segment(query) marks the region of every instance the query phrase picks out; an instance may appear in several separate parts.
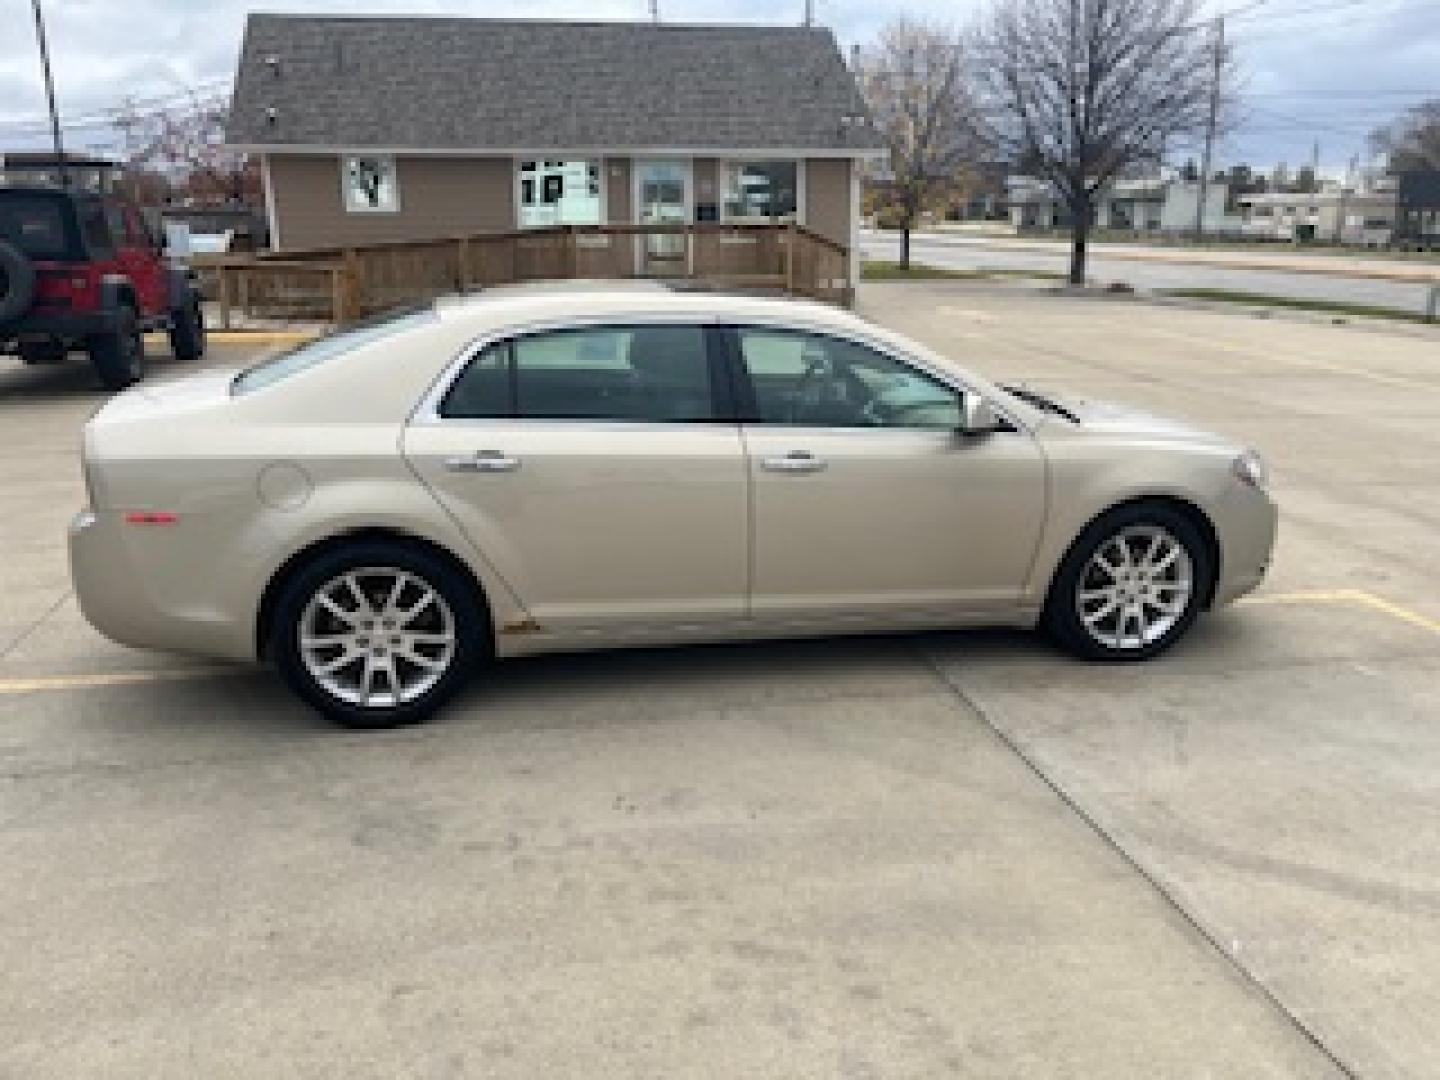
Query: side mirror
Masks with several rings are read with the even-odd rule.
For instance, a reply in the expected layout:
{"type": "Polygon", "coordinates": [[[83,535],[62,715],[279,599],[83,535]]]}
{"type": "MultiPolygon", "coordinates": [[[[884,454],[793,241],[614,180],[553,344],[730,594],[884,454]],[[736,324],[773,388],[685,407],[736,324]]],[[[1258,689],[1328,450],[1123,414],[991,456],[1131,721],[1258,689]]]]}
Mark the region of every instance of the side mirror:
{"type": "Polygon", "coordinates": [[[980,394],[972,391],[964,394],[962,405],[962,416],[958,434],[967,437],[977,437],[992,434],[1005,428],[1003,419],[990,402],[980,394]]]}

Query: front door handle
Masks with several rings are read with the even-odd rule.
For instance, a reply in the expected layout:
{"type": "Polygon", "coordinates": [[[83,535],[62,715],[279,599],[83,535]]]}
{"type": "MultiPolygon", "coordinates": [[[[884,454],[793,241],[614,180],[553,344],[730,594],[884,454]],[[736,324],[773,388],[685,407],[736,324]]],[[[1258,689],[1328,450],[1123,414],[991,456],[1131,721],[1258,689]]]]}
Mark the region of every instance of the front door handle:
{"type": "Polygon", "coordinates": [[[806,451],[792,451],[784,455],[765,458],[761,461],[762,469],[773,472],[790,473],[817,473],[828,467],[825,461],[806,451]]]}
{"type": "Polygon", "coordinates": [[[445,468],[451,472],[474,473],[496,473],[516,471],[520,466],[519,459],[507,456],[497,451],[486,450],[467,457],[453,457],[445,460],[445,468]]]}

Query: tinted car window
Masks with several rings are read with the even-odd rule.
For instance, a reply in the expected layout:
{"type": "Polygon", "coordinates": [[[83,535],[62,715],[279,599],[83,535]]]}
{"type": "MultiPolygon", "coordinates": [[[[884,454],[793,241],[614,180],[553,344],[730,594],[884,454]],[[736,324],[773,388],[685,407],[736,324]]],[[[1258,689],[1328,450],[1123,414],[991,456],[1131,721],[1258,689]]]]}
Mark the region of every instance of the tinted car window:
{"type": "Polygon", "coordinates": [[[435,320],[437,316],[430,305],[417,309],[406,309],[388,313],[344,328],[276,355],[246,370],[236,377],[232,385],[232,392],[236,396],[260,390],[317,366],[340,358],[354,349],[401,334],[435,320]]]}
{"type": "Polygon", "coordinates": [[[64,205],[60,200],[43,197],[29,198],[8,195],[0,198],[0,237],[30,257],[41,259],[57,259],[66,257],[69,253],[66,215],[64,205]]]}
{"type": "Polygon", "coordinates": [[[886,427],[956,429],[961,423],[961,392],[893,357],[852,341],[799,332],[744,327],[737,331],[742,362],[754,393],[757,419],[764,423],[822,427],[886,427]]]}
{"type": "Polygon", "coordinates": [[[442,404],[441,415],[453,418],[515,417],[530,419],[574,419],[664,422],[708,421],[718,417],[703,331],[699,326],[671,325],[569,329],[527,336],[479,354],[462,374],[442,404]]]}

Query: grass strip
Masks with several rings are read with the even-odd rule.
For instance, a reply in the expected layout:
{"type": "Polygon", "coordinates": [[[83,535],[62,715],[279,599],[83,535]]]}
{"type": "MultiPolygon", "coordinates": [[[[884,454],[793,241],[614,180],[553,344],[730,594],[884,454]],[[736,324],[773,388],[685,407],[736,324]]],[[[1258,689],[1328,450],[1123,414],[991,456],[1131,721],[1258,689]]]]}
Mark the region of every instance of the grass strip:
{"type": "Polygon", "coordinates": [[[1296,298],[1233,290],[1204,288],[1158,290],[1160,295],[1176,298],[1233,303],[1315,312],[1340,316],[1383,319],[1425,324],[1425,316],[1418,311],[1339,301],[1296,298]]]}

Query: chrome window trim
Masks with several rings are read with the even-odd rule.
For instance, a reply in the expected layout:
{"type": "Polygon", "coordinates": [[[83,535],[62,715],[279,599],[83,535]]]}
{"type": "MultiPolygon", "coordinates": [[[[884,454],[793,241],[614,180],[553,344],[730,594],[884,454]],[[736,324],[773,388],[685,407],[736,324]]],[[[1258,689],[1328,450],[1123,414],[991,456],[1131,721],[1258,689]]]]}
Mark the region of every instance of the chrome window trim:
{"type": "MultiPolygon", "coordinates": [[[[735,332],[749,327],[765,329],[787,330],[835,339],[863,346],[919,371],[945,386],[962,394],[978,394],[986,398],[996,410],[1018,433],[1033,434],[1032,428],[1002,403],[965,380],[957,373],[929,362],[923,358],[902,350],[888,342],[853,330],[799,320],[759,317],[740,320],[720,318],[716,321],[735,332]]],[[[831,432],[944,432],[944,428],[892,426],[823,427],[791,425],[762,421],[756,421],[745,426],[781,430],[805,430],[831,432]]]]}
{"type": "Polygon", "coordinates": [[[785,330],[841,340],[867,347],[921,372],[962,394],[982,394],[1016,432],[1033,436],[1034,429],[1006,405],[955,373],[865,333],[804,319],[745,315],[724,312],[704,313],[689,311],[663,312],[622,310],[602,315],[543,319],[509,324],[486,331],[459,348],[411,413],[406,426],[466,426],[521,425],[540,431],[542,424],[566,428],[603,426],[606,430],[697,428],[763,427],[768,430],[814,431],[876,434],[928,432],[941,433],[946,429],[914,427],[808,427],[719,419],[712,421],[651,421],[505,417],[487,418],[446,418],[439,413],[445,397],[471,361],[488,347],[529,335],[565,330],[624,326],[680,324],[736,330],[746,327],[785,330]]]}
{"type": "Polygon", "coordinates": [[[578,418],[574,419],[507,417],[481,418],[448,418],[440,415],[440,408],[449,391],[472,360],[487,348],[522,337],[555,331],[670,324],[693,325],[703,329],[717,324],[715,317],[690,312],[658,313],[652,312],[634,313],[619,312],[602,316],[540,320],[511,324],[488,331],[462,346],[440,374],[410,416],[409,425],[500,424],[528,426],[546,424],[597,426],[613,429],[625,425],[642,428],[704,427],[733,426],[731,421],[720,419],[712,421],[656,421],[608,420],[601,418],[578,418]]]}

